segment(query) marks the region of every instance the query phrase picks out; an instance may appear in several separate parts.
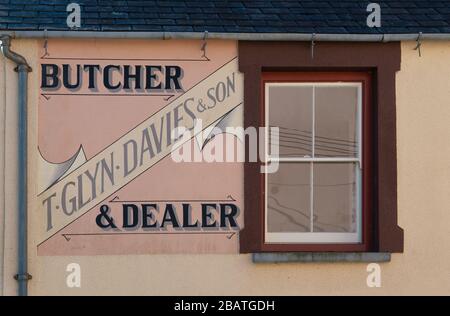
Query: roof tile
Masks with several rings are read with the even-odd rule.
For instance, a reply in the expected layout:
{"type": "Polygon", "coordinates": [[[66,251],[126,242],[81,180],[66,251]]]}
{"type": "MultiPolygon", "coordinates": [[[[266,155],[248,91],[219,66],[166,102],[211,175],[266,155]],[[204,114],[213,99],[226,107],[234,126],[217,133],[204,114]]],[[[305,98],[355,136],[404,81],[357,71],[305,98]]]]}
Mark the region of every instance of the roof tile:
{"type": "MultiPolygon", "coordinates": [[[[350,0],[331,1],[317,0],[201,0],[73,0],[81,5],[82,30],[121,31],[167,31],[186,32],[207,30],[211,32],[239,32],[312,33],[368,34],[387,33],[450,33],[450,0],[387,0],[377,1],[381,6],[381,28],[371,28],[366,25],[367,12],[366,7],[372,1],[350,0]]],[[[0,0],[0,30],[69,30],[66,24],[66,6],[72,0],[0,0]]]]}

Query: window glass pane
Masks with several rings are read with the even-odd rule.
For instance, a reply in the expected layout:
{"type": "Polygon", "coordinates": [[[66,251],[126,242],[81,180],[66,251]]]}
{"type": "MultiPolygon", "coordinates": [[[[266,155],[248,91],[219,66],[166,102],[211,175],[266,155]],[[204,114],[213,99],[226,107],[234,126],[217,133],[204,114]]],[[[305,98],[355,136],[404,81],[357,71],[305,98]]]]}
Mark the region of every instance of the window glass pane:
{"type": "Polygon", "coordinates": [[[354,163],[314,163],[313,167],[314,187],[314,207],[313,215],[314,223],[313,232],[348,232],[352,233],[357,231],[357,200],[356,171],[357,165],[354,163]]]}
{"type": "Polygon", "coordinates": [[[310,232],[310,163],[281,163],[277,172],[273,173],[267,175],[267,232],[310,232]]]}
{"type": "Polygon", "coordinates": [[[358,87],[351,87],[337,86],[333,87],[329,86],[324,87],[316,86],[315,91],[315,157],[357,157],[357,113],[358,91],[358,87]]]}
{"type": "Polygon", "coordinates": [[[313,87],[297,86],[287,84],[279,86],[269,86],[269,126],[275,127],[279,127],[279,153],[280,157],[297,157],[312,156],[312,107],[313,87]]]}

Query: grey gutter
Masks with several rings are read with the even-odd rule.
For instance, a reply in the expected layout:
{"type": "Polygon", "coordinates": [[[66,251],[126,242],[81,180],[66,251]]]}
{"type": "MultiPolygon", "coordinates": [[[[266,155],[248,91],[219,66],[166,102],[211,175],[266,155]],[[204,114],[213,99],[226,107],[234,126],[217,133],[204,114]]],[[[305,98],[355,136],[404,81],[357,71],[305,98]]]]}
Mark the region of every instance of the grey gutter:
{"type": "Polygon", "coordinates": [[[18,282],[18,296],[27,296],[27,284],[31,276],[27,271],[27,181],[27,86],[28,72],[32,71],[24,57],[10,50],[11,40],[9,36],[0,35],[0,39],[2,42],[1,47],[4,56],[14,62],[17,66],[14,70],[18,72],[18,272],[14,277],[18,282]]]}
{"type": "Polygon", "coordinates": [[[314,34],[292,33],[227,33],[205,32],[132,32],[128,31],[122,32],[110,31],[63,31],[33,31],[21,30],[19,31],[0,31],[1,32],[14,38],[99,38],[122,39],[205,39],[206,36],[209,39],[246,40],[249,41],[310,41],[314,38],[314,41],[353,41],[376,42],[405,41],[420,40],[450,40],[450,33],[419,33],[397,34],[314,34]]]}

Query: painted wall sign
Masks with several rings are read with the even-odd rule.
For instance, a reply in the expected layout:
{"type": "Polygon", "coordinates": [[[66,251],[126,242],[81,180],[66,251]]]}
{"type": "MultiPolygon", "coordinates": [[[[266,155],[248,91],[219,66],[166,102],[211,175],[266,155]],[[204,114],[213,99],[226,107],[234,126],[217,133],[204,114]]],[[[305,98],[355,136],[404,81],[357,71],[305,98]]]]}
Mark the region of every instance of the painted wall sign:
{"type": "Polygon", "coordinates": [[[242,228],[243,182],[243,163],[174,162],[170,154],[178,143],[171,135],[174,128],[181,127],[192,132],[192,137],[186,141],[198,152],[222,140],[220,134],[197,147],[196,139],[213,126],[229,122],[242,127],[243,77],[238,71],[236,42],[212,41],[208,44],[208,57],[202,57],[199,41],[130,41],[120,45],[113,41],[76,41],[50,40],[40,60],[41,79],[38,124],[40,162],[38,192],[42,226],[38,249],[40,255],[126,254],[133,253],[230,253],[238,251],[238,231],[242,228]],[[201,129],[197,128],[201,119],[201,129]]]}

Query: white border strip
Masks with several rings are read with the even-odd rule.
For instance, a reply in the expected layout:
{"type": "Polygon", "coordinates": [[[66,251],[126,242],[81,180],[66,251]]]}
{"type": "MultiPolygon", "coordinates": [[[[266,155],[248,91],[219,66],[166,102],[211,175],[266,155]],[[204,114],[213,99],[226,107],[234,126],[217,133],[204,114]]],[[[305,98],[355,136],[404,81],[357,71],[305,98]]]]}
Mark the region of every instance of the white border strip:
{"type": "Polygon", "coordinates": [[[270,244],[277,243],[297,243],[320,244],[328,244],[351,243],[356,243],[360,242],[358,233],[317,233],[306,232],[300,233],[282,233],[278,232],[276,233],[272,233],[266,232],[265,241],[270,244]]]}

